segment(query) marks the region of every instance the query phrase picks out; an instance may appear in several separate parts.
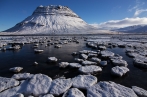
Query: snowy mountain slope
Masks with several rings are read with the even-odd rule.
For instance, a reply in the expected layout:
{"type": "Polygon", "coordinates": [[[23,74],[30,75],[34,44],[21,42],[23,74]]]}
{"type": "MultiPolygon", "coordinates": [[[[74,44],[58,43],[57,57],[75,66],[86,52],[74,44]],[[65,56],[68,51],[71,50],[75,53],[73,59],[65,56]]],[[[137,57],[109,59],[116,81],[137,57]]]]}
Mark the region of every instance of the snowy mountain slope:
{"type": "Polygon", "coordinates": [[[21,22],[17,24],[13,27],[3,32],[9,32],[17,34],[65,34],[73,34],[80,33],[78,34],[86,33],[93,30],[97,30],[96,28],[88,24],[84,21],[76,14],[70,9],[68,7],[64,6],[61,6],[52,5],[48,6],[40,6],[36,8],[36,9],[31,16],[27,17],[26,19],[21,22]]]}

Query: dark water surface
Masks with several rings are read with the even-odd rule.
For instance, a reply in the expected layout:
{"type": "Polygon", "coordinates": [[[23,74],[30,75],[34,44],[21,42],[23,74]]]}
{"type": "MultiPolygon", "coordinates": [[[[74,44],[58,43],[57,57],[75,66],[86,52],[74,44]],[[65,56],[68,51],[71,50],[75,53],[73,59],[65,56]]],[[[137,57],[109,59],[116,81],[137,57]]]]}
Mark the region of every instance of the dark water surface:
{"type": "MultiPolygon", "coordinates": [[[[25,73],[25,72],[33,74],[40,73],[45,74],[49,76],[54,79],[55,78],[59,77],[64,76],[67,78],[71,78],[76,76],[80,74],[78,71],[78,69],[74,69],[70,68],[60,69],[57,64],[60,62],[74,62],[74,58],[79,56],[72,56],[71,54],[76,51],[77,52],[81,50],[87,49],[90,50],[97,50],[86,47],[86,42],[81,39],[82,38],[79,39],[80,43],[78,44],[74,43],[76,42],[71,42],[67,44],[65,44],[60,48],[54,48],[54,45],[53,45],[46,47],[45,48],[46,43],[42,44],[44,45],[39,45],[39,48],[44,50],[44,52],[39,54],[34,53],[34,51],[33,44],[25,44],[24,47],[23,45],[21,50],[15,51],[8,50],[4,52],[0,51],[0,76],[6,77],[10,77],[15,73],[10,72],[9,69],[10,68],[17,66],[23,67],[24,68],[21,72],[21,73],[25,73]],[[50,63],[50,64],[46,62],[48,58],[49,57],[53,57],[53,56],[58,58],[59,59],[57,63],[56,64],[50,63]],[[39,64],[38,66],[34,66],[32,65],[36,60],[39,64]]],[[[119,54],[124,57],[122,58],[128,62],[128,67],[130,70],[126,75],[120,78],[118,77],[113,77],[110,72],[113,66],[109,61],[107,66],[103,68],[103,70],[100,74],[96,75],[98,79],[98,81],[113,81],[117,83],[119,83],[128,87],[135,86],[133,85],[138,86],[147,90],[147,69],[144,69],[136,67],[133,64],[133,59],[126,56],[125,52],[125,48],[120,48],[116,47],[116,48],[109,49],[111,48],[106,49],[109,50],[115,53],[115,54],[119,54]]]]}

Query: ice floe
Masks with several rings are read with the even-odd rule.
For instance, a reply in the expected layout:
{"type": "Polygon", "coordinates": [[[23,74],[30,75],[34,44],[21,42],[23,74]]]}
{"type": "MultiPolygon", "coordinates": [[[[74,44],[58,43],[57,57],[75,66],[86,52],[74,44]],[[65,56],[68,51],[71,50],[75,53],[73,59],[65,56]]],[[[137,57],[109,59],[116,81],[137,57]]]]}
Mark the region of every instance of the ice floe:
{"type": "Polygon", "coordinates": [[[70,64],[67,62],[60,62],[59,65],[60,68],[64,68],[68,66],[70,64]]]}
{"type": "Polygon", "coordinates": [[[82,65],[78,63],[69,63],[69,66],[73,68],[80,68],[82,65]]]}
{"type": "Polygon", "coordinates": [[[55,57],[48,57],[48,62],[57,62],[59,60],[55,57]]]}
{"type": "Polygon", "coordinates": [[[112,61],[113,65],[118,66],[127,66],[128,65],[126,61],[121,59],[113,59],[112,61]]]}
{"type": "Polygon", "coordinates": [[[147,97],[147,90],[145,90],[141,88],[136,86],[132,86],[133,91],[140,97],[147,97]]]}
{"type": "Polygon", "coordinates": [[[93,58],[89,59],[90,61],[98,63],[102,60],[96,57],[91,57],[93,58]]]}
{"type": "Polygon", "coordinates": [[[111,69],[111,74],[115,75],[120,77],[126,74],[129,70],[127,67],[122,67],[124,66],[118,67],[120,66],[116,66],[111,69]]]}
{"type": "Polygon", "coordinates": [[[85,60],[89,57],[85,54],[81,54],[80,57],[85,60]]]}
{"type": "Polygon", "coordinates": [[[9,70],[16,73],[20,72],[23,68],[21,67],[12,67],[14,68],[10,68],[9,70]]]}
{"type": "Polygon", "coordinates": [[[72,88],[70,89],[64,93],[62,97],[86,97],[84,95],[79,89],[75,88],[72,88]]]}
{"type": "Polygon", "coordinates": [[[85,60],[87,61],[83,61],[82,64],[83,65],[96,65],[98,63],[90,61],[89,61],[85,60]]]}
{"type": "Polygon", "coordinates": [[[79,68],[79,71],[82,73],[87,74],[91,74],[95,73],[100,72],[102,71],[101,67],[92,65],[90,66],[83,66],[79,68]]]}
{"type": "Polygon", "coordinates": [[[0,77],[0,92],[4,91],[5,90],[19,85],[20,82],[12,78],[10,78],[0,77]]]}
{"type": "Polygon", "coordinates": [[[132,89],[119,84],[117,84],[113,82],[99,81],[101,82],[99,82],[96,84],[87,89],[87,97],[137,97],[137,96],[132,89]]]}
{"type": "Polygon", "coordinates": [[[54,95],[57,96],[58,96],[68,90],[72,85],[72,80],[70,79],[65,79],[59,78],[54,80],[53,79],[51,86],[50,92],[49,93],[54,95]]]}
{"type": "Polygon", "coordinates": [[[110,51],[101,51],[101,56],[105,58],[111,57],[114,56],[114,53],[110,51]]]}
{"type": "Polygon", "coordinates": [[[28,79],[34,76],[32,75],[34,74],[26,73],[18,73],[20,74],[15,74],[11,77],[17,80],[28,79]]]}
{"type": "Polygon", "coordinates": [[[79,75],[73,78],[72,79],[73,84],[72,85],[73,87],[83,89],[89,88],[91,86],[97,83],[97,78],[95,76],[89,75],[79,75]]]}

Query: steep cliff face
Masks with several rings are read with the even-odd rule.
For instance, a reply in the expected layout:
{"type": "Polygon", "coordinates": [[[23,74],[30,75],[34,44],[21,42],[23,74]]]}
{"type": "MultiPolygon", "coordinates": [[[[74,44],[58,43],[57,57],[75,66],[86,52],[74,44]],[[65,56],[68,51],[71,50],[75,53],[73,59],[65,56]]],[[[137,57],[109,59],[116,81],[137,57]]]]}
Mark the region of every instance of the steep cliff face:
{"type": "Polygon", "coordinates": [[[27,17],[26,19],[21,22],[17,24],[13,27],[5,31],[6,32],[12,32],[16,34],[16,33],[21,34],[75,34],[80,33],[78,34],[86,33],[86,32],[91,30],[95,30],[95,28],[89,25],[84,21],[76,14],[70,9],[68,7],[64,6],[57,5],[59,6],[53,5],[49,5],[51,6],[40,6],[36,8],[36,9],[31,16],[27,17]]]}

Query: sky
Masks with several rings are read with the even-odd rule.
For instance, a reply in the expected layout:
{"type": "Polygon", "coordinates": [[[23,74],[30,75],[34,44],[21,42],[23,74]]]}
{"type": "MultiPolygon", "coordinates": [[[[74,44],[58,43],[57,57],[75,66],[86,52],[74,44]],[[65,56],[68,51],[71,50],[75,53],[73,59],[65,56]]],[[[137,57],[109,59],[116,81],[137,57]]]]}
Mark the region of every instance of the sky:
{"type": "Polygon", "coordinates": [[[100,28],[107,27],[123,27],[127,26],[143,24],[147,24],[147,0],[0,0],[0,31],[3,31],[12,27],[26,18],[31,15],[36,8],[36,7],[41,5],[45,6],[50,5],[60,5],[67,6],[83,19],[83,20],[87,22],[87,23],[100,28]]]}

